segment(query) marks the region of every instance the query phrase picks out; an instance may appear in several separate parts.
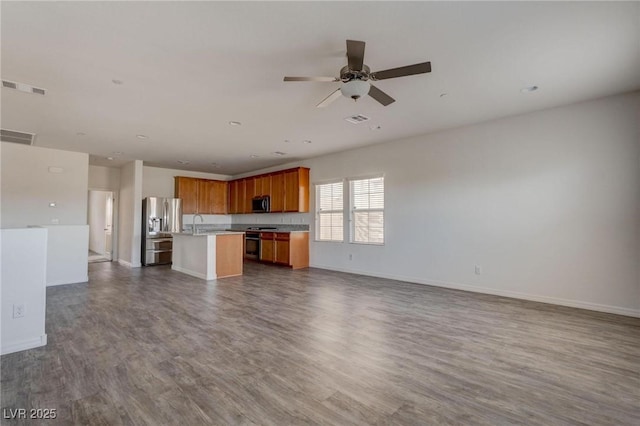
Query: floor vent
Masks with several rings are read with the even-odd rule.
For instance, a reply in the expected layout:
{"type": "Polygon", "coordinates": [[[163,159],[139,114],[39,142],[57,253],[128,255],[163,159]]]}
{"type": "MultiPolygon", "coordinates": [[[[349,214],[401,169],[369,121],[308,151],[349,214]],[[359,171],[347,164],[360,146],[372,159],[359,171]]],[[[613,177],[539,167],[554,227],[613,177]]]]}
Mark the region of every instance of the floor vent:
{"type": "Polygon", "coordinates": [[[6,88],[15,89],[23,92],[42,95],[46,95],[46,90],[41,88],[35,87],[27,84],[10,81],[6,80],[2,80],[2,86],[6,88]]]}
{"type": "Polygon", "coordinates": [[[369,120],[370,118],[360,114],[359,114],[357,115],[356,115],[345,118],[346,121],[353,124],[358,124],[369,120]]]}
{"type": "Polygon", "coordinates": [[[7,142],[20,144],[27,145],[33,145],[36,135],[31,133],[21,132],[10,130],[4,129],[0,129],[0,140],[3,142],[7,142]]]}

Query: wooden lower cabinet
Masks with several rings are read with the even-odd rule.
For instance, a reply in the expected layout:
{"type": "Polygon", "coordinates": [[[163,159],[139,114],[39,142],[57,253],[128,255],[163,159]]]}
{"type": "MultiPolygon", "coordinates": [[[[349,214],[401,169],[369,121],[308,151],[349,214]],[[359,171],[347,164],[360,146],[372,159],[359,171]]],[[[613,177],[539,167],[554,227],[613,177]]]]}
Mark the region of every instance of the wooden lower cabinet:
{"type": "Polygon", "coordinates": [[[262,232],[264,233],[260,233],[260,255],[259,257],[261,261],[270,262],[274,262],[275,257],[274,254],[275,250],[274,241],[274,233],[262,232]]]}
{"type": "Polygon", "coordinates": [[[294,232],[290,233],[280,232],[262,232],[260,237],[261,241],[260,256],[260,260],[266,262],[275,263],[291,267],[293,269],[305,268],[309,266],[309,232],[294,232]]]}

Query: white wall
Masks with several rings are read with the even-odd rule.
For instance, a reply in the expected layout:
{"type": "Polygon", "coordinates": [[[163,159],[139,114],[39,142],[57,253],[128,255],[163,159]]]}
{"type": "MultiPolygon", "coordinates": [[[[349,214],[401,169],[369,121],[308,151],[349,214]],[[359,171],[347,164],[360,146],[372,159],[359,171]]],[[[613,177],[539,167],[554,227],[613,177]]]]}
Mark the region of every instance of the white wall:
{"type": "Polygon", "coordinates": [[[87,266],[88,237],[87,216],[88,154],[7,143],[2,142],[1,147],[2,151],[1,162],[2,228],[13,228],[38,225],[51,227],[47,241],[49,257],[46,266],[46,285],[66,284],[87,281],[87,266]],[[49,207],[49,202],[55,202],[57,207],[49,207]],[[58,173],[52,173],[51,167],[57,168],[58,173]]]}
{"type": "Polygon", "coordinates": [[[49,224],[74,225],[86,224],[87,210],[88,154],[1,142],[0,147],[2,151],[1,160],[1,185],[2,201],[1,210],[2,228],[24,227],[28,225],[45,225],[49,224]],[[50,167],[62,169],[62,173],[51,173],[50,167]],[[49,207],[49,202],[55,202],[57,207],[49,207]]]}
{"type": "MultiPolygon", "coordinates": [[[[630,315],[640,316],[640,92],[546,110],[313,159],[295,164],[311,167],[311,183],[337,178],[380,173],[385,174],[385,246],[370,246],[345,243],[311,242],[311,265],[318,267],[400,279],[408,281],[542,301],[630,315]],[[482,266],[482,275],[474,274],[475,265],[482,266]]],[[[312,189],[311,212],[315,209],[312,189]]]]}
{"type": "Polygon", "coordinates": [[[45,333],[46,277],[47,251],[47,230],[43,228],[32,228],[28,229],[0,229],[0,259],[1,271],[0,275],[1,315],[0,353],[5,354],[24,350],[46,345],[47,337],[45,333]],[[13,318],[13,311],[14,305],[24,305],[24,316],[20,318],[13,318]]]}
{"type": "Polygon", "coordinates": [[[89,189],[98,190],[104,190],[117,191],[120,186],[120,168],[89,165],[88,177],[89,175],[88,187],[89,189]]]}
{"type": "Polygon", "coordinates": [[[46,227],[48,231],[47,264],[46,268],[47,272],[46,282],[48,286],[61,285],[65,284],[87,282],[88,280],[88,251],[89,229],[89,225],[51,225],[46,227]]]}
{"type": "Polygon", "coordinates": [[[118,245],[118,258],[119,262],[132,267],[141,267],[141,243],[142,187],[142,161],[136,160],[122,166],[120,176],[118,245]]]}

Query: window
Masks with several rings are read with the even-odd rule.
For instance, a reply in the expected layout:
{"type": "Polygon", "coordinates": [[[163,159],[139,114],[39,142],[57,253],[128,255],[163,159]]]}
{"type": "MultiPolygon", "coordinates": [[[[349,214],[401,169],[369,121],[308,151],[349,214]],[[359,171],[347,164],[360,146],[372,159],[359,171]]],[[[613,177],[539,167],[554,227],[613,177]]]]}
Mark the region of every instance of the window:
{"type": "Polygon", "coordinates": [[[343,224],[343,182],[336,182],[334,183],[320,184],[316,185],[316,208],[317,212],[316,219],[316,241],[337,241],[342,242],[344,237],[343,224]]]}
{"type": "Polygon", "coordinates": [[[376,178],[351,180],[350,185],[351,217],[351,242],[367,244],[384,244],[384,177],[374,177],[376,178]]]}

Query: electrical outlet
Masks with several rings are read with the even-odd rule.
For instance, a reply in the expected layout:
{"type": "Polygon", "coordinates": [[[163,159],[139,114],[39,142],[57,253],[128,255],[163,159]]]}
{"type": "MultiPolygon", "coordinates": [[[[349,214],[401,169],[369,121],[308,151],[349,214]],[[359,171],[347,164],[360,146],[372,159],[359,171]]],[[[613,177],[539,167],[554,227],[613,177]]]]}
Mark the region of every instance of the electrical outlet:
{"type": "Polygon", "coordinates": [[[479,265],[475,265],[475,273],[476,275],[480,275],[482,272],[482,267],[479,265]]]}
{"type": "Polygon", "coordinates": [[[24,304],[14,304],[13,307],[13,318],[21,318],[25,316],[25,308],[24,304]]]}

